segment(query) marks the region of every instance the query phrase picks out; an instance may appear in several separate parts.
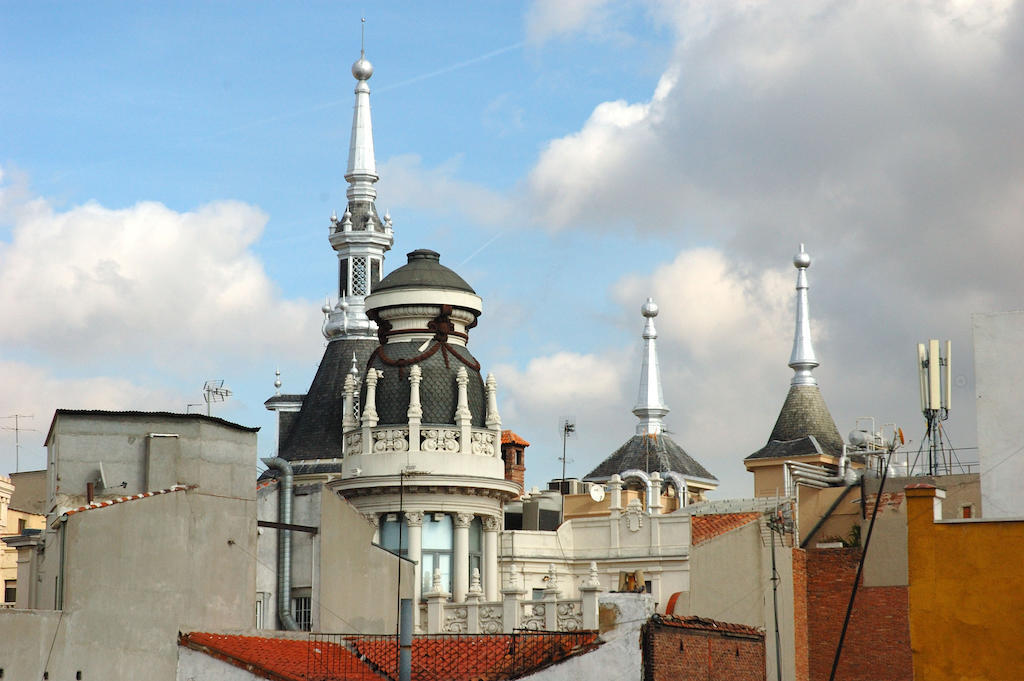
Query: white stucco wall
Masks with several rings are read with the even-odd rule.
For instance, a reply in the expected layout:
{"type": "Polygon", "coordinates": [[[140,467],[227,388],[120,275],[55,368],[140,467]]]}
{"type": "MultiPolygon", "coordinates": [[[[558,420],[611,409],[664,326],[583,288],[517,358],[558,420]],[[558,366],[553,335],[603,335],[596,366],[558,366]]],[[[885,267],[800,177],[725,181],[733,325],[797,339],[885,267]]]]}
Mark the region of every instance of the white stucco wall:
{"type": "Polygon", "coordinates": [[[977,422],[977,436],[981,474],[982,514],[984,518],[1024,517],[1024,496],[1020,493],[1024,472],[1024,410],[1024,364],[1021,359],[1024,342],[1024,311],[972,315],[973,329],[977,422]]]}
{"type": "Polygon", "coordinates": [[[179,647],[179,654],[176,681],[264,681],[264,677],[256,675],[241,668],[213,657],[207,654],[184,647],[179,647]]]}

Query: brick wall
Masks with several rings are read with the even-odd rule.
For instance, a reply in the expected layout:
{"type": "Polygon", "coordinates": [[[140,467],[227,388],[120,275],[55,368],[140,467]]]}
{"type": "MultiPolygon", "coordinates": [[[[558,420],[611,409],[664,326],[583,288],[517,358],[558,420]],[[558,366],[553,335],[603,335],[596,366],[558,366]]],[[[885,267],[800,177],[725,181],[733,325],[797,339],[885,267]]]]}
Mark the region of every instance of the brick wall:
{"type": "MultiPolygon", "coordinates": [[[[861,551],[858,547],[836,549],[794,549],[793,561],[794,585],[794,618],[796,653],[796,681],[828,681],[861,551]]],[[[857,594],[836,677],[837,681],[912,681],[913,673],[909,634],[909,603],[907,586],[861,587],[857,594]]]]}
{"type": "Polygon", "coordinates": [[[765,645],[763,635],[754,637],[660,625],[652,621],[645,629],[644,681],[765,681],[765,645]]]}
{"type": "Polygon", "coordinates": [[[505,479],[517,483],[521,489],[524,488],[525,480],[525,448],[520,445],[512,443],[503,443],[500,447],[505,469],[505,479]]]}

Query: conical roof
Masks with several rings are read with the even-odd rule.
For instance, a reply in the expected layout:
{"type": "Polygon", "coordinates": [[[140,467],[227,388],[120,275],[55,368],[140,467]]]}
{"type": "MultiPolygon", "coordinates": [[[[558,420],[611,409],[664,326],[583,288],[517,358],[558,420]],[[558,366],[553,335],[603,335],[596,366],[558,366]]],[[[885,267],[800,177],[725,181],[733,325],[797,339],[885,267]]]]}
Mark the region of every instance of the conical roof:
{"type": "Polygon", "coordinates": [[[749,459],[787,457],[818,453],[839,457],[842,453],[843,441],[825,402],[818,385],[791,385],[787,396],[767,444],[762,448],[745,458],[749,459]],[[818,445],[818,449],[807,439],[812,436],[818,445]]]}
{"type": "Polygon", "coordinates": [[[604,482],[614,474],[618,474],[631,469],[638,469],[649,473],[674,471],[686,477],[699,478],[714,481],[718,479],[688,454],[664,432],[657,434],[634,435],[599,465],[584,477],[584,481],[604,482]]]}

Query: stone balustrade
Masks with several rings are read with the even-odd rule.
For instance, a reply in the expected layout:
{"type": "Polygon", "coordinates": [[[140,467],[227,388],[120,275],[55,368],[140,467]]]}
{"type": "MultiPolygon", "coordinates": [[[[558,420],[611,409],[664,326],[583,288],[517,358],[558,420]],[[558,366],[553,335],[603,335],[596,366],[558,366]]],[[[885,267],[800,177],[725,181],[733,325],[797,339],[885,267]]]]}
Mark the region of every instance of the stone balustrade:
{"type": "Polygon", "coordinates": [[[463,454],[494,458],[500,456],[500,431],[488,429],[425,425],[421,427],[397,426],[360,427],[344,433],[344,455],[361,454],[368,455],[394,452],[463,454]]]}

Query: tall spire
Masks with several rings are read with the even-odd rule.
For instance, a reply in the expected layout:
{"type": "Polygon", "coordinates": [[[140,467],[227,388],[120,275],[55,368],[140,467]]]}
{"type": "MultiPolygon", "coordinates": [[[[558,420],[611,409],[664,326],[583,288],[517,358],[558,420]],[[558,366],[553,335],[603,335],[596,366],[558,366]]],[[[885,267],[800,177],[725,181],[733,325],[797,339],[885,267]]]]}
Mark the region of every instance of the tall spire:
{"type": "MultiPolygon", "coordinates": [[[[377,197],[374,185],[377,181],[369,97],[370,91],[368,80],[373,76],[373,66],[365,57],[365,40],[363,36],[360,58],[352,65],[352,74],[357,79],[349,155],[345,178],[349,184],[347,196],[350,201],[362,200],[372,201],[377,197]]],[[[362,21],[365,30],[365,17],[362,21]]]]}
{"type": "Polygon", "coordinates": [[[636,428],[637,435],[658,434],[664,429],[662,419],[670,410],[664,401],[656,348],[657,332],[654,325],[654,317],[658,315],[659,309],[650,296],[640,310],[646,320],[643,332],[644,346],[638,400],[632,411],[640,420],[636,428]]]}
{"type": "Polygon", "coordinates": [[[329,311],[323,334],[330,340],[354,337],[375,337],[377,327],[365,314],[365,297],[372,293],[382,276],[384,254],[393,245],[393,233],[390,216],[380,219],[375,206],[377,176],[376,171],[368,83],[373,73],[373,65],[365,58],[365,41],[358,60],[352,65],[351,73],[356,80],[355,97],[348,161],[345,177],[347,183],[347,207],[341,219],[332,214],[329,240],[339,259],[338,303],[329,311]]]}
{"type": "Polygon", "coordinates": [[[812,370],[819,365],[813,349],[810,331],[808,299],[808,287],[806,271],[811,263],[811,258],[804,248],[804,244],[800,244],[800,252],[794,256],[793,263],[798,272],[796,286],[797,296],[796,319],[793,347],[789,364],[795,373],[790,385],[817,385],[816,380],[812,374],[812,370]]]}

